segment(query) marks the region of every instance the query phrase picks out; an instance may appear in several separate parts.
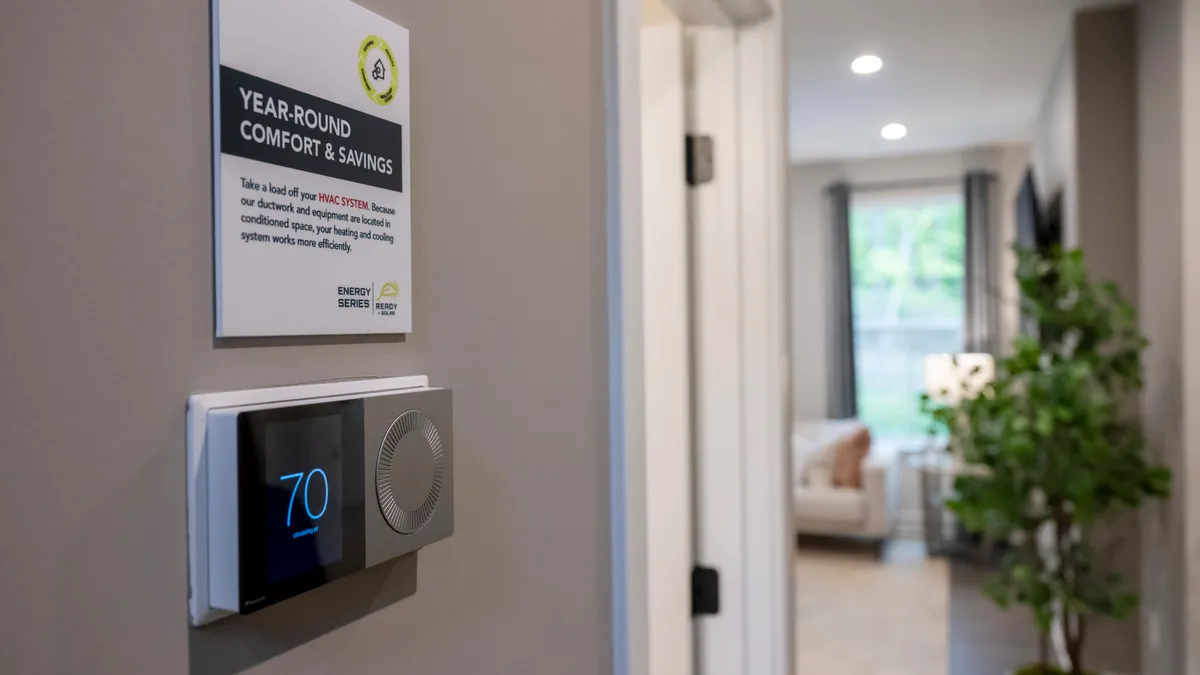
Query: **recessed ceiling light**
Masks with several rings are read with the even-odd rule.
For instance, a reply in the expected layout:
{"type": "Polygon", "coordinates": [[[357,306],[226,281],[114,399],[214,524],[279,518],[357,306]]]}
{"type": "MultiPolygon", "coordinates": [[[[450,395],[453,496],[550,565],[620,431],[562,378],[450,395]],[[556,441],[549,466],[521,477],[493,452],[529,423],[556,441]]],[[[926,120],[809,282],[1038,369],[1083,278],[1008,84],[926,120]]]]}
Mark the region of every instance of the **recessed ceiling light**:
{"type": "Polygon", "coordinates": [[[887,140],[898,140],[904,138],[908,132],[907,128],[904,124],[893,123],[883,127],[881,131],[881,136],[887,140]]]}
{"type": "Polygon", "coordinates": [[[877,72],[883,67],[883,63],[882,59],[875,55],[867,54],[854,59],[851,64],[851,68],[854,73],[861,75],[871,74],[877,72]]]}

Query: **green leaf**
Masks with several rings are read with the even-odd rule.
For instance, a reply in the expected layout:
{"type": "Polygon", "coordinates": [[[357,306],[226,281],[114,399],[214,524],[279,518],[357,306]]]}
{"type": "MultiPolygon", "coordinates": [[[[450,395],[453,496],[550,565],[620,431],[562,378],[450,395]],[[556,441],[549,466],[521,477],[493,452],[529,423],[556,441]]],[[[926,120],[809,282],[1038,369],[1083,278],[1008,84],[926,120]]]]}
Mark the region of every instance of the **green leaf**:
{"type": "Polygon", "coordinates": [[[1012,605],[1012,589],[998,577],[993,577],[985,581],[982,588],[984,594],[992,600],[996,605],[1002,609],[1006,609],[1012,605]]]}
{"type": "Polygon", "coordinates": [[[1036,415],[1034,427],[1035,431],[1039,436],[1048,437],[1052,435],[1054,431],[1054,413],[1052,409],[1040,408],[1036,411],[1036,415]]]}

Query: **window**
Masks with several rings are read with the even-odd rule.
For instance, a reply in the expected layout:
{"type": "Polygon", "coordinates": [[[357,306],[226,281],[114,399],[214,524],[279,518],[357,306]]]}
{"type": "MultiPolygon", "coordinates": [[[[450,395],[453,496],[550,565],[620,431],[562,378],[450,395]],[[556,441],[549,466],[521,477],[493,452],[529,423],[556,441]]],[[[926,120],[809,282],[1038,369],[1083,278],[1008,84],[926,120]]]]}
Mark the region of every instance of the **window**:
{"type": "Polygon", "coordinates": [[[919,192],[855,195],[850,218],[851,264],[858,408],[859,416],[879,439],[901,439],[918,437],[928,433],[929,421],[920,414],[924,357],[931,353],[961,352],[964,342],[965,297],[964,292],[965,221],[962,194],[957,191],[919,192]]]}

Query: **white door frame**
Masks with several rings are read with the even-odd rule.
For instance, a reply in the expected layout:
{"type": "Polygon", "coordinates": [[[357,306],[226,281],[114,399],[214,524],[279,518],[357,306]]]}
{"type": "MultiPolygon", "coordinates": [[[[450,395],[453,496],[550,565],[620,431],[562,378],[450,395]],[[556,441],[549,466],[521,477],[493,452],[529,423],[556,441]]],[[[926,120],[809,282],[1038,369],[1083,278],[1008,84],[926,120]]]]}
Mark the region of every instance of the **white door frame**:
{"type": "MultiPolygon", "coordinates": [[[[740,386],[733,398],[742,420],[732,452],[740,459],[737,492],[742,502],[733,537],[722,537],[721,555],[739,560],[738,569],[722,578],[722,603],[741,608],[736,621],[705,632],[703,650],[733,668],[716,674],[701,663],[697,675],[788,675],[792,674],[791,596],[790,459],[787,449],[787,395],[785,235],[786,120],[784,105],[782,24],[779,0],[774,0],[776,15],[760,25],[735,28],[737,128],[737,155],[739,265],[731,282],[738,290],[739,316],[728,318],[739,326],[739,353],[696,358],[737,360],[740,386]]],[[[614,675],[692,675],[650,672],[647,572],[647,497],[646,472],[642,269],[640,49],[642,0],[605,0],[603,49],[605,80],[610,382],[611,522],[614,675]]],[[[697,497],[702,507],[709,496],[702,489],[697,497]]]]}
{"type": "Polygon", "coordinates": [[[687,610],[691,603],[692,587],[689,573],[695,562],[692,436],[692,385],[688,195],[685,164],[687,91],[685,76],[685,28],[663,0],[645,0],[641,41],[642,218],[644,373],[648,612],[650,673],[695,673],[695,623],[687,610]]]}
{"type": "Polygon", "coordinates": [[[793,555],[790,388],[787,241],[787,124],[783,0],[770,0],[774,14],[768,21],[738,29],[739,179],[741,248],[742,385],[744,512],[744,568],[749,572],[743,584],[745,663],[744,675],[790,675],[793,671],[793,555]]]}
{"type": "Polygon", "coordinates": [[[731,26],[696,26],[688,30],[689,92],[688,133],[709,137],[713,147],[713,179],[689,191],[692,258],[692,326],[694,383],[695,545],[697,562],[720,573],[720,612],[696,619],[697,675],[745,674],[748,655],[745,580],[750,577],[745,540],[748,510],[745,466],[747,458],[744,364],[743,293],[742,223],[740,185],[740,159],[738,33],[731,26]]]}

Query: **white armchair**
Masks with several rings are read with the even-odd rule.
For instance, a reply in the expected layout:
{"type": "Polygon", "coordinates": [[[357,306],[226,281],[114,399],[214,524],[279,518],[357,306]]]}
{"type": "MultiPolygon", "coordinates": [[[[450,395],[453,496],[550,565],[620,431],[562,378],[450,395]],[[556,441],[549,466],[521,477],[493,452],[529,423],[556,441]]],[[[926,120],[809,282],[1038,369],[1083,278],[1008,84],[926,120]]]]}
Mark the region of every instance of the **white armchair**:
{"type": "Polygon", "coordinates": [[[824,420],[796,424],[793,435],[793,462],[794,470],[793,503],[794,525],[796,533],[844,536],[874,540],[881,547],[892,531],[889,494],[889,466],[887,462],[869,455],[862,465],[862,488],[833,487],[831,470],[834,450],[841,439],[860,428],[862,424],[854,420],[824,420]]]}

